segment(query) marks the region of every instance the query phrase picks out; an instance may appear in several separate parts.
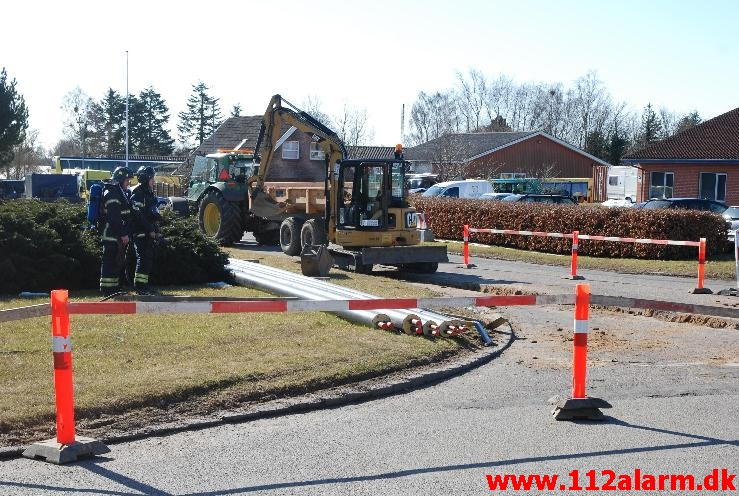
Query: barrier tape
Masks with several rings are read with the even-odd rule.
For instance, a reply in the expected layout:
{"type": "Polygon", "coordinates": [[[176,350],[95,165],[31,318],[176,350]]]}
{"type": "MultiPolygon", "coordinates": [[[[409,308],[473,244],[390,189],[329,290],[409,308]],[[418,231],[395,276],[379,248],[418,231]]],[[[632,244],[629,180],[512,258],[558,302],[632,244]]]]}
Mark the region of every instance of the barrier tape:
{"type": "MultiPolygon", "coordinates": [[[[700,241],[684,241],[642,238],[619,237],[607,236],[578,234],[578,240],[608,241],[613,242],[621,242],[641,244],[651,244],[666,245],[687,246],[700,247],[700,241]]],[[[469,228],[469,233],[501,234],[560,238],[573,239],[573,233],[555,233],[532,231],[522,230],[488,229],[469,228]]]]}
{"type": "Polygon", "coordinates": [[[540,232],[535,231],[517,230],[486,229],[468,228],[468,232],[473,233],[499,234],[518,235],[542,237],[568,238],[572,238],[573,234],[540,232]]]}
{"type": "Polygon", "coordinates": [[[174,302],[86,302],[68,303],[69,314],[149,314],[172,313],[234,313],[295,312],[318,311],[331,312],[357,310],[408,309],[421,308],[515,306],[565,304],[574,304],[574,295],[514,295],[466,297],[402,298],[355,300],[332,300],[230,301],[174,302]]]}
{"type": "Polygon", "coordinates": [[[689,246],[698,248],[698,278],[695,293],[710,293],[711,291],[704,288],[706,252],[706,239],[701,237],[699,241],[665,240],[661,239],[618,237],[594,235],[583,235],[576,231],[572,233],[555,233],[521,230],[495,229],[471,228],[466,223],[463,227],[463,252],[464,264],[467,268],[471,268],[469,250],[469,239],[470,233],[498,234],[572,239],[570,279],[585,279],[577,274],[577,260],[579,248],[579,240],[584,240],[663,245],[689,246]]]}
{"type": "MultiPolygon", "coordinates": [[[[575,303],[575,296],[566,294],[554,295],[539,294],[535,295],[506,295],[471,297],[444,297],[354,300],[262,300],[173,302],[167,301],[99,302],[72,302],[68,304],[69,314],[92,315],[187,313],[221,313],[306,312],[311,311],[334,312],[353,310],[409,309],[416,308],[471,307],[550,305],[571,305],[575,303]]],[[[739,319],[739,311],[734,308],[614,296],[590,295],[591,304],[629,308],[647,309],[739,319]]],[[[26,319],[50,314],[49,305],[39,305],[31,307],[3,310],[1,322],[26,319]],[[33,308],[33,312],[28,312],[27,308],[33,308]]]]}
{"type": "Polygon", "coordinates": [[[51,315],[51,306],[48,304],[41,304],[15,308],[0,310],[0,323],[20,320],[51,315]]]}
{"type": "Polygon", "coordinates": [[[672,302],[657,300],[652,300],[613,296],[591,295],[590,300],[591,305],[612,306],[627,308],[633,308],[657,310],[673,312],[739,319],[739,311],[735,308],[672,302]]]}

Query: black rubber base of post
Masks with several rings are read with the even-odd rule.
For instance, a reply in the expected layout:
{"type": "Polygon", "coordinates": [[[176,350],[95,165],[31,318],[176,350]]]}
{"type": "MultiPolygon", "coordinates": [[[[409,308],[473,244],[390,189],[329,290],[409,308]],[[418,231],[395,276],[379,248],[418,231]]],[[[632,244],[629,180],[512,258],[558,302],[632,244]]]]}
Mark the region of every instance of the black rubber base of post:
{"type": "Polygon", "coordinates": [[[692,294],[713,294],[713,291],[707,288],[696,288],[692,290],[689,292],[692,294]]]}
{"type": "Polygon", "coordinates": [[[585,277],[580,275],[574,276],[569,275],[567,276],[563,276],[562,279],[573,280],[585,280],[585,277]]]}
{"type": "Polygon", "coordinates": [[[611,408],[612,406],[606,401],[602,399],[591,397],[579,399],[567,398],[569,399],[560,399],[557,396],[549,401],[555,405],[552,414],[555,420],[605,420],[605,417],[599,408],[611,408]]]}
{"type": "Polygon", "coordinates": [[[81,437],[77,437],[75,442],[68,445],[64,445],[57,442],[55,438],[35,443],[27,448],[23,453],[23,457],[34,459],[39,459],[56,464],[63,464],[76,461],[80,458],[104,454],[110,452],[110,449],[100,441],[91,438],[81,437]]]}

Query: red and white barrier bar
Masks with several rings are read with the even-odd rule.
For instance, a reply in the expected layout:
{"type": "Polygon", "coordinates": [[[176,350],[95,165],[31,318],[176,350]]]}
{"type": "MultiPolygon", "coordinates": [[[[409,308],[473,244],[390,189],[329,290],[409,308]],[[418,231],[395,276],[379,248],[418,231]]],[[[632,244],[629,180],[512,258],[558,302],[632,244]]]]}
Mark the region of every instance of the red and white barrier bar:
{"type": "MultiPolygon", "coordinates": [[[[699,293],[711,293],[704,287],[706,254],[706,239],[701,237],[699,241],[666,240],[662,239],[620,237],[593,235],[584,235],[576,231],[572,233],[555,233],[521,230],[495,229],[471,228],[467,225],[463,225],[463,252],[464,264],[467,268],[471,268],[469,252],[469,237],[473,233],[532,236],[537,237],[544,237],[572,239],[570,279],[584,279],[577,275],[577,260],[579,248],[579,242],[583,240],[632,243],[637,244],[645,244],[666,245],[698,247],[698,275],[697,286],[694,292],[699,293]]],[[[739,271],[737,277],[739,281],[739,271]]]]}
{"type": "Polygon", "coordinates": [[[574,295],[512,295],[508,296],[414,298],[373,299],[359,300],[284,300],[266,301],[262,300],[175,302],[77,302],[68,304],[69,314],[149,314],[172,313],[230,313],[301,312],[315,311],[330,312],[353,310],[372,310],[452,307],[479,307],[566,304],[574,304],[574,295]]]}

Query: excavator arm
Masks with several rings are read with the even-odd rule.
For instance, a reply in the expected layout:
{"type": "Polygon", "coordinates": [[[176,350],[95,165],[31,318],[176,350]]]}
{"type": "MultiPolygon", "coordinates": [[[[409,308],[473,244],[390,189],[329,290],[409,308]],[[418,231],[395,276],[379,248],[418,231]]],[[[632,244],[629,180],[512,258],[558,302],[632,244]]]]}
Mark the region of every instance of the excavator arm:
{"type": "Polygon", "coordinates": [[[265,179],[270,171],[282,131],[285,126],[292,126],[301,131],[313,136],[314,140],[324,153],[327,173],[326,180],[330,177],[332,167],[347,156],[346,149],[341,139],[330,129],[307,113],[300,110],[285,100],[279,95],[274,95],[271,99],[264,115],[255,151],[255,157],[259,164],[258,173],[247,180],[250,199],[250,209],[253,214],[263,218],[271,219],[276,218],[285,212],[286,205],[274,201],[264,190],[265,179]]]}

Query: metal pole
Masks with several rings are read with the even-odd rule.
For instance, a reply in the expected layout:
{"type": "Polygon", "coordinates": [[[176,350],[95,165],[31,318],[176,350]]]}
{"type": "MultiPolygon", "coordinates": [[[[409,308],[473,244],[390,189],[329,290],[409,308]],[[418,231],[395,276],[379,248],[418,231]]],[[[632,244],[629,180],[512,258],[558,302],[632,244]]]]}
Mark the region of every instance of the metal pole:
{"type": "Polygon", "coordinates": [[[128,167],[129,163],[129,84],[128,77],[129,73],[128,66],[128,50],[126,50],[126,91],[125,114],[125,166],[128,167]]]}
{"type": "Polygon", "coordinates": [[[739,228],[735,232],[735,261],[737,289],[737,293],[739,296],[739,228]]]}

